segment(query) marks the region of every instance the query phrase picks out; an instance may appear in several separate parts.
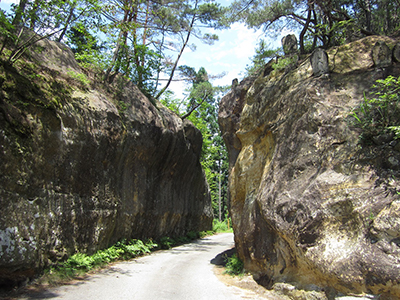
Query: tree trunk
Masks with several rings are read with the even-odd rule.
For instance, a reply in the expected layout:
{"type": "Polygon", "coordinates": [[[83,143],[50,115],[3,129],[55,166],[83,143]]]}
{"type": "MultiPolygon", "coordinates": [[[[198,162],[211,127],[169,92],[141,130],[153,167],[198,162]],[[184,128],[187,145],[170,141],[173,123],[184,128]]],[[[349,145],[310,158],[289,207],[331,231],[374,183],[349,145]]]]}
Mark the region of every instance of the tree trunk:
{"type": "Polygon", "coordinates": [[[299,36],[300,54],[305,54],[304,41],[304,37],[309,27],[311,20],[313,8],[313,2],[309,1],[308,4],[308,12],[306,22],[299,36]]]}
{"type": "Polygon", "coordinates": [[[19,3],[18,8],[17,6],[16,12],[14,18],[12,22],[12,25],[16,26],[23,25],[22,23],[24,12],[25,14],[25,9],[28,2],[28,0],[21,0],[19,3]]]}
{"type": "Polygon", "coordinates": [[[218,200],[219,216],[219,222],[222,222],[222,217],[221,213],[222,207],[221,190],[221,178],[222,176],[221,167],[219,168],[218,181],[218,200]]]}
{"type": "MultiPolygon", "coordinates": [[[[119,56],[120,56],[121,47],[123,40],[126,43],[127,34],[123,27],[120,30],[115,51],[114,52],[113,58],[111,63],[107,70],[106,69],[104,80],[108,80],[112,70],[116,64],[119,56]]],[[[129,10],[127,9],[124,14],[124,18],[123,19],[122,24],[126,24],[128,20],[129,14],[129,10]]]]}
{"type": "Polygon", "coordinates": [[[30,29],[33,30],[35,29],[37,19],[38,19],[37,15],[36,11],[37,12],[39,5],[39,0],[35,0],[32,8],[29,14],[30,18],[30,29]]]}
{"type": "MultiPolygon", "coordinates": [[[[167,83],[155,97],[157,99],[166,91],[172,81],[173,76],[176,69],[178,65],[179,60],[183,53],[183,52],[189,41],[191,34],[197,15],[198,14],[194,13],[190,24],[186,38],[181,48],[177,58],[173,66],[167,83]]],[[[194,11],[197,9],[197,5],[198,3],[196,0],[194,11]]]]}
{"type": "Polygon", "coordinates": [[[74,14],[75,6],[71,6],[69,14],[66,22],[64,28],[61,33],[57,40],[57,42],[61,42],[66,33],[66,32],[69,27],[69,26],[74,14]]]}

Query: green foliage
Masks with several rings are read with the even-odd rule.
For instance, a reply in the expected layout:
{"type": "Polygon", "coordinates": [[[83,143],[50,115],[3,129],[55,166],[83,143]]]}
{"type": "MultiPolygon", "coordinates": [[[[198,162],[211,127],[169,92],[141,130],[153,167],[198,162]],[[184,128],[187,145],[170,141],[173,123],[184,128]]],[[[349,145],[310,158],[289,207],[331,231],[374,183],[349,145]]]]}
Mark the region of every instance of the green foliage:
{"type": "Polygon", "coordinates": [[[119,101],[118,104],[118,110],[120,114],[124,113],[128,108],[128,105],[123,101],[119,101]]]}
{"type": "Polygon", "coordinates": [[[281,50],[279,49],[269,49],[270,45],[263,39],[261,39],[258,44],[257,48],[255,50],[256,54],[251,58],[252,64],[246,66],[246,75],[249,76],[258,75],[260,71],[264,68],[265,64],[271,59],[281,54],[281,50]]]}
{"type": "Polygon", "coordinates": [[[243,275],[244,273],[244,265],[243,263],[237,255],[238,254],[233,254],[232,256],[227,258],[227,262],[225,267],[226,269],[224,273],[234,276],[243,275]]]}
{"type": "Polygon", "coordinates": [[[316,34],[320,36],[325,36],[329,37],[329,46],[334,46],[341,45],[345,44],[348,39],[351,35],[356,35],[359,30],[355,25],[356,20],[352,19],[344,20],[336,22],[332,24],[319,24],[315,27],[317,28],[316,34]]]}
{"type": "Polygon", "coordinates": [[[364,101],[352,111],[351,115],[353,118],[352,123],[353,125],[362,129],[361,139],[368,141],[373,137],[382,134],[382,133],[393,132],[396,138],[400,138],[400,90],[400,77],[396,78],[392,76],[389,76],[385,79],[381,80],[377,80],[374,86],[376,90],[371,96],[373,98],[368,98],[364,95],[364,101]]]}
{"type": "Polygon", "coordinates": [[[68,72],[67,70],[67,75],[79,82],[79,83],[85,87],[88,87],[90,85],[90,81],[84,73],[74,72],[76,71],[70,70],[68,72]]]}
{"type": "Polygon", "coordinates": [[[298,56],[297,55],[293,55],[295,56],[282,57],[276,60],[278,61],[272,64],[272,68],[275,70],[279,70],[284,69],[288,67],[290,67],[296,64],[298,60],[298,56]]]}
{"type": "Polygon", "coordinates": [[[390,126],[387,128],[394,132],[395,136],[396,139],[400,139],[400,125],[398,126],[390,126]]]}
{"type": "Polygon", "coordinates": [[[202,238],[209,236],[211,236],[215,234],[215,232],[211,230],[207,231],[203,231],[199,232],[199,237],[202,238]]]}
{"type": "Polygon", "coordinates": [[[189,233],[188,231],[187,238],[190,240],[194,240],[198,238],[199,238],[199,234],[198,232],[190,231],[189,233]]]}
{"type": "Polygon", "coordinates": [[[327,48],[369,35],[375,34],[382,35],[389,35],[394,33],[399,29],[400,19],[400,2],[388,0],[376,1],[351,1],[343,0],[321,1],[299,0],[271,0],[267,1],[261,0],[235,0],[229,7],[230,22],[243,21],[251,28],[261,28],[270,35],[275,37],[284,30],[289,29],[299,33],[300,54],[306,53],[305,46],[307,40],[311,42],[312,47],[306,50],[311,52],[317,45],[327,48]]]}
{"type": "Polygon", "coordinates": [[[162,249],[170,249],[177,244],[177,241],[170,237],[162,237],[160,240],[160,245],[162,249]]]}
{"type": "Polygon", "coordinates": [[[140,240],[134,239],[130,241],[122,240],[109,248],[95,252],[93,255],[89,255],[82,253],[77,253],[68,258],[65,262],[51,268],[45,272],[46,281],[56,281],[66,279],[70,279],[85,273],[93,269],[98,268],[120,259],[130,259],[145,254],[149,253],[154,249],[158,248],[158,244],[151,240],[144,242],[140,240]]]}
{"type": "Polygon", "coordinates": [[[220,221],[216,219],[214,219],[213,222],[213,232],[218,233],[232,232],[232,227],[230,227],[227,222],[231,220],[226,219],[224,221],[220,221]]]}
{"type": "Polygon", "coordinates": [[[161,57],[158,53],[152,50],[146,45],[136,45],[134,55],[136,55],[135,60],[139,62],[144,62],[139,64],[135,64],[131,71],[131,78],[134,83],[148,96],[155,94],[157,88],[156,84],[153,79],[154,75],[160,71],[161,67],[161,62],[160,64],[161,57]]]}
{"type": "Polygon", "coordinates": [[[79,64],[85,68],[94,70],[98,71],[106,69],[107,64],[109,60],[107,52],[103,51],[107,48],[105,43],[98,39],[89,29],[86,25],[81,22],[79,22],[72,27],[66,34],[67,40],[67,45],[71,48],[75,55],[75,57],[79,64]]]}
{"type": "Polygon", "coordinates": [[[75,54],[79,54],[86,53],[92,51],[97,51],[101,50],[104,46],[97,44],[100,42],[96,38],[81,21],[72,27],[67,33],[67,41],[68,45],[75,54]]]}
{"type": "Polygon", "coordinates": [[[14,27],[11,22],[10,19],[3,10],[0,9],[0,38],[3,40],[0,40],[1,41],[0,48],[0,55],[2,54],[8,40],[12,40],[15,37],[13,33],[14,29],[14,27]]]}
{"type": "Polygon", "coordinates": [[[175,96],[173,92],[169,90],[162,95],[164,96],[160,98],[160,102],[168,108],[174,112],[179,115],[181,113],[180,110],[180,109],[182,102],[175,98],[175,96]]]}

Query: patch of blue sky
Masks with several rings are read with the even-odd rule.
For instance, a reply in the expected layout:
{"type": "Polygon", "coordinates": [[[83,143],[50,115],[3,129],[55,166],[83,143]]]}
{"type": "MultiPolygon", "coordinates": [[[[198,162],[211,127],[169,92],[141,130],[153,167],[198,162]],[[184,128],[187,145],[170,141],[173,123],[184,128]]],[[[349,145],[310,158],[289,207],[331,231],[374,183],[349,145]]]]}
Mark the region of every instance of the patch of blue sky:
{"type": "MultiPolygon", "coordinates": [[[[219,40],[212,45],[205,44],[198,40],[193,39],[191,42],[196,44],[196,51],[186,48],[178,65],[187,65],[197,70],[203,66],[209,74],[214,75],[225,73],[224,77],[213,80],[212,85],[219,86],[231,85],[233,79],[237,78],[241,81],[245,75],[246,66],[251,65],[251,59],[255,54],[255,50],[261,38],[270,43],[270,48],[275,49],[281,46],[281,38],[286,35],[293,32],[284,30],[274,38],[270,37],[262,29],[256,30],[247,28],[246,24],[240,23],[233,23],[229,29],[217,30],[208,29],[203,31],[203,33],[214,33],[219,36],[219,40]]],[[[179,81],[174,81],[169,88],[178,96],[184,94],[185,84],[179,81]]]]}

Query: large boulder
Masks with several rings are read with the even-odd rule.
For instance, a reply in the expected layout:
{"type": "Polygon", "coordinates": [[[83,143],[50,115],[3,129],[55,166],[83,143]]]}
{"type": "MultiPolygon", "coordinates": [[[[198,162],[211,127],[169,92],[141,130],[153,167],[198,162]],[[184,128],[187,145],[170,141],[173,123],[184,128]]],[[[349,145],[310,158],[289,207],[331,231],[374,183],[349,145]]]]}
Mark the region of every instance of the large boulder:
{"type": "Polygon", "coordinates": [[[296,69],[289,72],[265,72],[252,83],[243,97],[236,97],[241,103],[233,101],[233,91],[221,100],[219,119],[227,147],[236,156],[231,160],[230,184],[231,213],[238,255],[260,283],[270,288],[281,283],[290,283],[300,289],[323,291],[325,299],[334,297],[337,293],[358,294],[372,293],[388,299],[398,299],[400,295],[400,202],[399,198],[400,184],[400,142],[390,138],[379,145],[359,145],[360,130],[352,127],[349,120],[352,109],[363,102],[365,92],[367,96],[375,81],[388,75],[400,75],[399,65],[393,65],[386,68],[375,68],[372,54],[373,46],[381,39],[393,47],[397,42],[386,38],[370,37],[363,40],[327,51],[330,70],[329,76],[314,77],[310,59],[305,59],[296,69]],[[243,107],[239,113],[234,107],[243,107]]]}
{"type": "Polygon", "coordinates": [[[32,275],[44,266],[66,257],[77,251],[88,253],[107,247],[124,238],[156,238],[164,236],[181,236],[191,231],[209,230],[212,223],[212,212],[208,186],[199,161],[202,145],[202,134],[188,121],[182,119],[159,103],[144,96],[135,85],[121,77],[115,77],[112,84],[105,84],[94,79],[94,74],[83,70],[74,61],[72,52],[63,45],[44,40],[40,46],[42,51],[33,57],[35,63],[22,60],[19,64],[23,66],[22,71],[5,64],[0,66],[1,83],[0,112],[0,283],[19,280],[32,275]],[[40,64],[40,55],[46,58],[44,64],[40,64]]]}

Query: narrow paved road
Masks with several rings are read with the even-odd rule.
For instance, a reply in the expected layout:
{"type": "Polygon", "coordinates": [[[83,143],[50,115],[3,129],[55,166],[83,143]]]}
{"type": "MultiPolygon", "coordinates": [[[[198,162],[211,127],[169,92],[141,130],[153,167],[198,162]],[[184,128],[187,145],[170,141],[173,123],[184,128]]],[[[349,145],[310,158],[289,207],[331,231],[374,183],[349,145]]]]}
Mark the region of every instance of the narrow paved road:
{"type": "Polygon", "coordinates": [[[104,299],[110,300],[114,299],[157,300],[165,299],[172,300],[215,300],[258,299],[252,292],[235,287],[226,285],[217,279],[213,271],[214,266],[211,262],[217,255],[233,247],[233,234],[227,233],[208,237],[170,250],[157,252],[131,261],[118,263],[109,268],[91,276],[84,280],[68,285],[58,287],[39,294],[27,296],[21,299],[84,299],[88,300],[93,299],[99,300],[104,299]]]}

